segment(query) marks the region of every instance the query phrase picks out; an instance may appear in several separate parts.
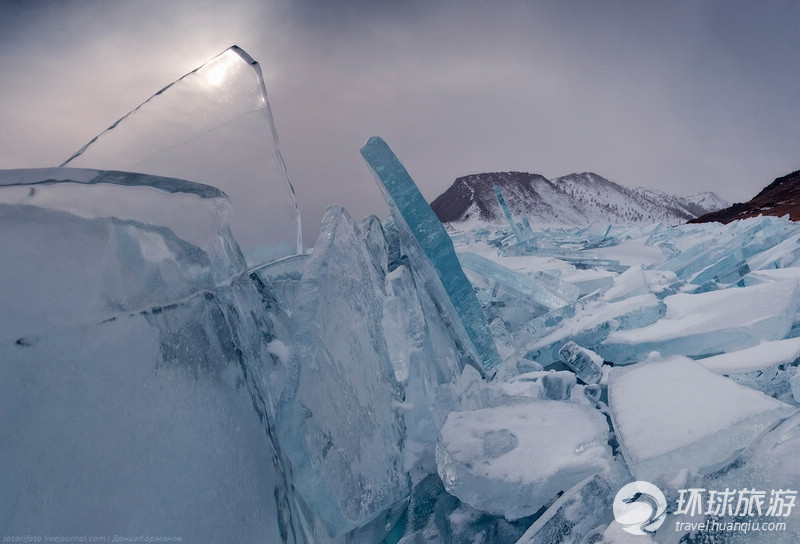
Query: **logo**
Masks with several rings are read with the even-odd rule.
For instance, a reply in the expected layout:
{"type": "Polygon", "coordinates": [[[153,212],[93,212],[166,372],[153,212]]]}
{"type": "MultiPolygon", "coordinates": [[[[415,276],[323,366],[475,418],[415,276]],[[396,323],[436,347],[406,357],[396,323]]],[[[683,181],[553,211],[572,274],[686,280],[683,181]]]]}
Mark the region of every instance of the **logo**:
{"type": "Polygon", "coordinates": [[[659,488],[649,482],[641,481],[634,481],[622,487],[616,495],[613,504],[613,512],[616,520],[626,532],[635,535],[653,534],[662,524],[665,520],[667,503],[666,498],[659,488]]]}

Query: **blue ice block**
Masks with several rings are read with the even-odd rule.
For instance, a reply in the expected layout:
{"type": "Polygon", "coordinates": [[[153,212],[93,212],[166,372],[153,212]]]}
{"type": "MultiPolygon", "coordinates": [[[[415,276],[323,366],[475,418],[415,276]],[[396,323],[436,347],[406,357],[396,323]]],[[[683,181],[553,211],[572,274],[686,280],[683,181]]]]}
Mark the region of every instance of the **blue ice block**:
{"type": "Polygon", "coordinates": [[[373,137],[359,150],[376,177],[378,184],[389,206],[413,267],[419,273],[434,296],[441,305],[456,333],[462,340],[467,351],[477,368],[483,372],[488,372],[500,364],[501,358],[488,328],[486,318],[471,284],[464,274],[448,234],[404,167],[384,141],[378,137],[373,137]]]}

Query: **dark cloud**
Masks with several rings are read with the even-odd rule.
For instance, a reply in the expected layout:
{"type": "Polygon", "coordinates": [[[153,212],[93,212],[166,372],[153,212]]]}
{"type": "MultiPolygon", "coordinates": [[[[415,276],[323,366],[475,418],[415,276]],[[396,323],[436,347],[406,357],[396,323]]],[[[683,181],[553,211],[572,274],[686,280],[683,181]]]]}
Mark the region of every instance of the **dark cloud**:
{"type": "Polygon", "coordinates": [[[428,198],[436,197],[457,176],[480,171],[523,169],[550,177],[589,169],[623,184],[647,186],[681,194],[713,189],[730,200],[746,200],[773,178],[800,167],[796,150],[800,132],[796,104],[800,85],[800,44],[795,37],[800,5],[793,2],[472,2],[279,1],[76,1],[4,3],[0,15],[0,92],[5,105],[0,110],[0,168],[54,164],[160,87],[236,42],[262,63],[285,159],[312,239],[325,205],[338,201],[358,216],[387,211],[357,150],[370,135],[382,135],[404,161],[428,198]]]}

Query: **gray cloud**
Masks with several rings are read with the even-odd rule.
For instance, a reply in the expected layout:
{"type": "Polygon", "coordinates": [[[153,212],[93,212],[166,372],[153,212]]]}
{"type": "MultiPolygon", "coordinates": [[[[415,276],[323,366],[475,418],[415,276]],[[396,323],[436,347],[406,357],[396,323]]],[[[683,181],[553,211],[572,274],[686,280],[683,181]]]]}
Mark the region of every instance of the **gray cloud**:
{"type": "Polygon", "coordinates": [[[712,189],[731,200],[746,200],[772,179],[800,167],[797,151],[800,128],[796,104],[800,87],[800,43],[793,36],[800,6],[792,2],[521,2],[312,2],[239,0],[235,2],[109,1],[4,4],[0,25],[0,71],[11,75],[0,79],[4,107],[0,109],[0,168],[55,164],[155,90],[236,42],[262,64],[285,159],[305,218],[307,239],[313,237],[326,204],[343,203],[355,217],[387,211],[357,150],[370,135],[382,135],[399,155],[430,200],[444,190],[457,176],[480,171],[527,170],[550,177],[589,169],[623,184],[645,186],[685,194],[712,189]]]}

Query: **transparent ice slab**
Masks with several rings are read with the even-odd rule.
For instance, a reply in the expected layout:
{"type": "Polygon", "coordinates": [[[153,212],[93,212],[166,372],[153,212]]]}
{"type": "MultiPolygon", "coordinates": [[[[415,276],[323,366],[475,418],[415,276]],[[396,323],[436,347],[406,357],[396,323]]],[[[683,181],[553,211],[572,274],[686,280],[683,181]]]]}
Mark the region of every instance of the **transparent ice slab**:
{"type": "Polygon", "coordinates": [[[529,224],[526,218],[518,223],[514,221],[513,217],[507,205],[500,189],[496,184],[493,189],[504,215],[518,242],[523,242],[527,240],[533,235],[529,224]]]}
{"type": "Polygon", "coordinates": [[[608,481],[600,476],[592,476],[565,493],[539,517],[515,544],[565,544],[577,542],[592,542],[592,540],[581,540],[605,520],[612,518],[611,506],[614,498],[614,490],[608,481]]]}
{"type": "Polygon", "coordinates": [[[244,50],[234,46],[163,88],[95,137],[61,165],[65,166],[127,171],[185,179],[218,187],[228,196],[232,204],[231,227],[251,266],[260,264],[302,251],[300,215],[281,154],[260,66],[244,50]]]}
{"type": "Polygon", "coordinates": [[[624,456],[632,473],[637,479],[652,481],[661,475],[675,473],[685,469],[694,473],[708,474],[725,465],[767,429],[797,411],[793,407],[713,373],[695,361],[678,356],[661,361],[644,363],[612,370],[608,385],[609,405],[615,430],[624,456]]]}
{"type": "Polygon", "coordinates": [[[491,260],[474,253],[467,252],[459,254],[459,260],[464,268],[479,274],[505,287],[516,291],[524,295],[534,303],[543,306],[549,310],[563,307],[578,299],[578,289],[571,285],[557,280],[557,278],[550,278],[550,287],[546,286],[532,277],[517,272],[491,260]]]}
{"type": "Polygon", "coordinates": [[[581,347],[574,342],[570,341],[565,344],[559,351],[559,358],[572,369],[581,380],[588,384],[597,384],[602,377],[602,369],[603,361],[601,357],[592,351],[581,347]]]}
{"type": "Polygon", "coordinates": [[[372,137],[361,149],[362,155],[373,172],[393,215],[400,237],[414,269],[422,278],[431,294],[437,301],[474,364],[482,371],[492,371],[502,362],[488,327],[485,315],[469,281],[464,274],[451,241],[445,229],[419,191],[409,174],[385,142],[377,137],[372,137]]]}
{"type": "Polygon", "coordinates": [[[4,261],[11,264],[0,268],[0,297],[5,307],[0,316],[0,334],[7,339],[15,339],[53,329],[98,323],[113,316],[175,302],[200,291],[210,291],[246,270],[245,263],[227,225],[229,204],[222,193],[215,188],[175,179],[120,172],[100,172],[92,170],[61,168],[0,171],[0,241],[5,249],[4,261]],[[65,243],[58,226],[74,238],[73,242],[65,243]],[[58,266],[63,274],[63,281],[56,281],[54,266],[58,266]]]}

